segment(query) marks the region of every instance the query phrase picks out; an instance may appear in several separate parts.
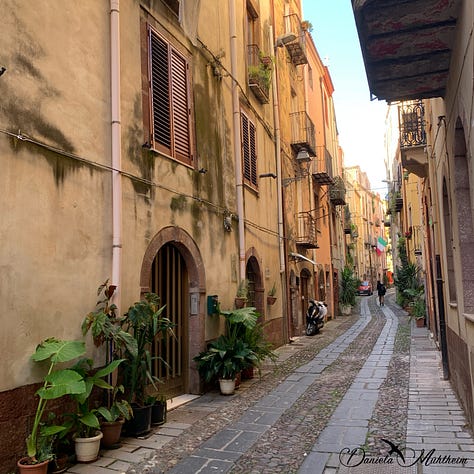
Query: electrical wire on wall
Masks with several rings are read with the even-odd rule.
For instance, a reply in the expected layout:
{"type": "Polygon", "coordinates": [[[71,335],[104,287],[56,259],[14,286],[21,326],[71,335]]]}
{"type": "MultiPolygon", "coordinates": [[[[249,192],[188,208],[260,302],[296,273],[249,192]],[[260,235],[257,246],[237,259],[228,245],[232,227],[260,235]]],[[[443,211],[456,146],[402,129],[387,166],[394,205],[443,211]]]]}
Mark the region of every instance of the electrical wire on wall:
{"type": "MultiPolygon", "coordinates": [[[[93,161],[70,152],[65,151],[51,145],[41,142],[22,133],[20,130],[16,133],[0,128],[0,133],[23,142],[32,144],[89,166],[101,171],[111,172],[116,171],[125,177],[133,181],[142,183],[148,186],[154,187],[179,196],[187,198],[204,205],[218,214],[222,215],[223,217],[236,216],[236,213],[224,207],[202,198],[178,191],[162,184],[140,177],[128,172],[115,169],[111,166],[93,161]]],[[[267,234],[277,237],[279,232],[254,223],[246,219],[245,224],[267,234]]],[[[296,239],[291,239],[287,238],[288,241],[296,242],[296,239]]]]}

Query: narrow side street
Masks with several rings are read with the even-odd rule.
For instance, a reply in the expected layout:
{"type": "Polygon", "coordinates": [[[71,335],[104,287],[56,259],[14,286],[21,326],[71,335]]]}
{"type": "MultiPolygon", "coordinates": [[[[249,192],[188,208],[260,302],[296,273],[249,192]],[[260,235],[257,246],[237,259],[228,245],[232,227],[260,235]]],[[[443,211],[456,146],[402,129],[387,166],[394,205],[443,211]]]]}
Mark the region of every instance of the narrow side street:
{"type": "Polygon", "coordinates": [[[393,303],[394,295],[390,294],[384,307],[377,306],[375,297],[361,297],[359,312],[349,318],[341,317],[327,324],[320,335],[311,338],[305,336],[279,349],[279,359],[275,367],[267,366],[263,378],[245,382],[233,397],[224,397],[215,392],[197,398],[169,412],[167,422],[145,439],[124,439],[121,449],[102,452],[101,458],[95,463],[72,466],[68,472],[79,474],[102,474],[116,472],[185,474],[227,472],[252,474],[263,473],[340,473],[355,472],[438,473],[463,472],[474,468],[474,441],[465,427],[466,420],[448,382],[441,379],[439,355],[425,328],[411,328],[406,314],[393,303]],[[402,453],[391,452],[389,442],[402,453]],[[369,464],[368,460],[377,460],[377,464],[369,464]]]}

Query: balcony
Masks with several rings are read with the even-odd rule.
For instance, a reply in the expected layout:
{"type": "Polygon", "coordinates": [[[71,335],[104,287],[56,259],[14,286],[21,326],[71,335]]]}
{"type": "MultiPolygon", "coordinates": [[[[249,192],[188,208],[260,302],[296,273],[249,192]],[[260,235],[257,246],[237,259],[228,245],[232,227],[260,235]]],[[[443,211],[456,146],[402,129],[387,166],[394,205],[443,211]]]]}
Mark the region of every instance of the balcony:
{"type": "Polygon", "coordinates": [[[296,244],[301,247],[308,249],[314,249],[319,248],[317,242],[317,235],[316,222],[312,215],[308,212],[300,212],[298,215],[298,235],[296,240],[296,244]]]}
{"type": "Polygon", "coordinates": [[[291,145],[294,151],[297,153],[303,149],[307,151],[310,157],[316,157],[315,126],[305,111],[290,113],[291,133],[291,145]]]}
{"type": "Polygon", "coordinates": [[[424,109],[423,100],[403,102],[398,106],[399,122],[400,139],[401,157],[402,165],[408,172],[413,173],[422,178],[427,176],[428,172],[428,160],[426,150],[426,139],[424,109]]]}
{"type": "Polygon", "coordinates": [[[455,38],[455,32],[459,8],[462,0],[426,0],[396,1],[378,1],[352,0],[352,4],[371,94],[381,100],[392,101],[439,97],[444,97],[449,69],[451,54],[455,38]]]}
{"type": "Polygon", "coordinates": [[[263,55],[257,45],[253,44],[248,46],[248,84],[253,93],[260,103],[265,104],[269,103],[269,91],[271,82],[272,66],[271,58],[263,55]]]}
{"type": "Polygon", "coordinates": [[[312,175],[314,183],[321,185],[330,185],[334,183],[332,167],[332,157],[328,150],[323,146],[318,146],[316,154],[316,160],[313,161],[312,170],[312,175]]]}
{"type": "Polygon", "coordinates": [[[337,175],[334,179],[334,184],[331,185],[329,189],[329,197],[332,204],[336,206],[342,205],[346,205],[345,197],[346,193],[344,182],[342,178],[337,175]]]}
{"type": "Polygon", "coordinates": [[[309,63],[306,56],[305,31],[302,27],[302,24],[298,15],[294,14],[284,15],[285,27],[285,32],[287,35],[291,35],[295,37],[294,41],[285,42],[284,47],[285,45],[292,62],[295,66],[309,63]]]}

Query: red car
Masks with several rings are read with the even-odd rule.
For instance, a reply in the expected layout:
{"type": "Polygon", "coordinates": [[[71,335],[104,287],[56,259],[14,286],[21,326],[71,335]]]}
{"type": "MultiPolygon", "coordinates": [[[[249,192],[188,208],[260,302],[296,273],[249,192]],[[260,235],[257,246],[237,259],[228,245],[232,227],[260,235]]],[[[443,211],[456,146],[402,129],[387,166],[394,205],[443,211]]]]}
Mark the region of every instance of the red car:
{"type": "Polygon", "coordinates": [[[373,294],[373,291],[371,283],[368,281],[362,281],[357,291],[358,295],[369,295],[369,296],[373,294]]]}

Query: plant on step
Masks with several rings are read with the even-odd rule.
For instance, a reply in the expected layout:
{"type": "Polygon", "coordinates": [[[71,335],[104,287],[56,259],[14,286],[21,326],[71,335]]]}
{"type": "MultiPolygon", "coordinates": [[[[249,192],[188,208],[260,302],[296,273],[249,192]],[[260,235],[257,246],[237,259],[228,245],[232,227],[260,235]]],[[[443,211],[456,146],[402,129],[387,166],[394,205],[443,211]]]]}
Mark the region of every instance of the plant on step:
{"type": "Polygon", "coordinates": [[[160,357],[152,355],[151,348],[157,338],[164,337],[169,334],[174,335],[173,330],[174,325],[171,320],[163,316],[165,306],[160,306],[160,297],[153,293],[147,293],[142,300],[131,306],[121,321],[122,328],[133,336],[137,345],[136,353],[131,352],[127,346],[122,349],[122,355],[125,360],[122,368],[124,384],[128,401],[144,406],[147,395],[147,388],[150,384],[157,391],[157,384],[161,381],[153,373],[153,364],[156,359],[167,365],[167,362],[160,357]]]}
{"type": "Polygon", "coordinates": [[[33,361],[40,363],[49,361],[47,373],[44,378],[43,386],[36,393],[39,399],[31,432],[26,440],[27,453],[30,464],[38,463],[52,458],[52,453],[48,446],[53,437],[67,428],[62,425],[54,425],[44,426],[42,421],[48,401],[60,398],[66,395],[81,395],[87,390],[83,379],[76,371],[69,369],[56,369],[57,364],[69,362],[79,357],[85,353],[85,343],[80,341],[64,341],[53,338],[49,338],[40,343],[31,357],[33,361]]]}

